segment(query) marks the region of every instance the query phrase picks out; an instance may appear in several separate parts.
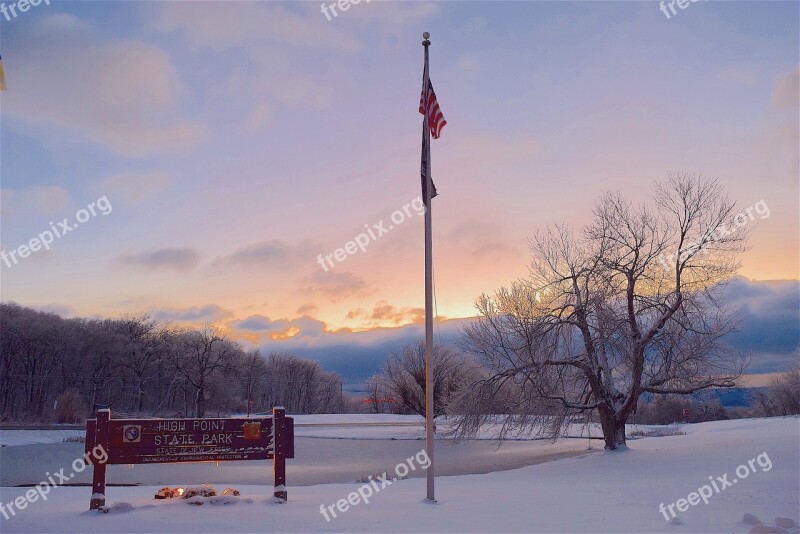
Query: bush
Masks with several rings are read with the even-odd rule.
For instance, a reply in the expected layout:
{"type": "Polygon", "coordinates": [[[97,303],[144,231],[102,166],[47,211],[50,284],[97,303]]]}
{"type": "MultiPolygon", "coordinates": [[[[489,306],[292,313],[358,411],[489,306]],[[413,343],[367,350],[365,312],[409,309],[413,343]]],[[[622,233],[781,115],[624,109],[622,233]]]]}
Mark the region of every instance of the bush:
{"type": "Polygon", "coordinates": [[[79,392],[73,388],[62,393],[56,401],[55,418],[56,423],[83,423],[87,412],[87,406],[79,392]]]}

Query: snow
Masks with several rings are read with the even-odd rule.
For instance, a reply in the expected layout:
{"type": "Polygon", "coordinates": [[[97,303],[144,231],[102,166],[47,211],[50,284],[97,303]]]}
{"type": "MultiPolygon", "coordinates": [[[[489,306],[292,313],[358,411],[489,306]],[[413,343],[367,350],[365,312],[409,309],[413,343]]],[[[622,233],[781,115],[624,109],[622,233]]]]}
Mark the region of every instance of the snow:
{"type": "MultiPolygon", "coordinates": [[[[106,493],[111,514],[88,512],[90,487],[62,487],[51,490],[46,501],[33,502],[8,520],[0,518],[1,532],[277,532],[316,531],[375,532],[379,531],[450,532],[749,532],[752,526],[741,522],[747,512],[763,521],[762,530],[782,518],[797,522],[800,490],[798,448],[800,417],[711,422],[681,427],[687,434],[630,440],[629,450],[621,452],[596,452],[506,471],[483,474],[437,477],[437,505],[425,502],[425,479],[419,478],[398,481],[374,494],[368,503],[353,505],[327,522],[320,512],[320,506],[338,502],[362,486],[354,483],[320,484],[300,487],[293,485],[289,471],[288,504],[278,506],[273,499],[271,481],[261,486],[236,484],[242,497],[225,500],[226,506],[187,506],[185,499],[153,500],[159,486],[109,487],[106,493]],[[699,504],[677,514],[670,524],[659,511],[659,504],[675,503],[708,482],[710,477],[735,476],[736,469],[766,452],[773,468],[765,470],[756,463],[754,472],[699,504]]],[[[4,487],[0,489],[0,502],[7,503],[25,494],[26,488],[4,487]]],[[[396,465],[407,458],[387,447],[384,466],[396,465]]],[[[351,462],[358,453],[341,456],[340,462],[351,462]]],[[[517,445],[547,447],[542,441],[517,445]]],[[[348,440],[337,443],[355,446],[361,442],[348,440]]]]}
{"type": "Polygon", "coordinates": [[[99,512],[106,513],[123,513],[132,511],[135,508],[132,504],[124,502],[117,502],[109,506],[104,506],[99,508],[99,512]]]}

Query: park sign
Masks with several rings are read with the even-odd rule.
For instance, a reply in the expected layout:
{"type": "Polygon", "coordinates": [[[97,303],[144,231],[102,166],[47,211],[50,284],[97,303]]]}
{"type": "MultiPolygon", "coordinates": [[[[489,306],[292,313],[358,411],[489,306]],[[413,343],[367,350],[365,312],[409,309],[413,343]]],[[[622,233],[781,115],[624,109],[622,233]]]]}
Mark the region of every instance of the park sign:
{"type": "Polygon", "coordinates": [[[260,460],[272,459],[274,467],[274,494],[277,499],[287,500],[285,469],[285,458],[294,458],[294,419],[285,415],[285,409],[275,407],[272,417],[253,418],[149,419],[112,419],[110,409],[101,409],[96,412],[96,419],[87,420],[85,447],[87,453],[100,446],[106,451],[104,463],[90,455],[85,456],[93,466],[93,492],[89,509],[98,509],[105,506],[106,466],[114,464],[139,464],[189,462],[206,462],[260,460]]]}

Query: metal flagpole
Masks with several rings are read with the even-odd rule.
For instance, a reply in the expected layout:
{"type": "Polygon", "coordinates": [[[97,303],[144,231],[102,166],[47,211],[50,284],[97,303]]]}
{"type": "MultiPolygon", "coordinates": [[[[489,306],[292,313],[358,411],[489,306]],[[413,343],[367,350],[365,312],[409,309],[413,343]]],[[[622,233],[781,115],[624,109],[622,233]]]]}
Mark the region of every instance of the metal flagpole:
{"type": "MultiPolygon", "coordinates": [[[[426,154],[424,155],[426,164],[425,173],[426,186],[425,191],[425,307],[426,320],[425,343],[425,374],[426,416],[426,451],[430,462],[427,472],[427,499],[435,502],[434,487],[434,437],[433,426],[434,412],[432,366],[433,334],[432,300],[432,225],[431,194],[432,190],[430,148],[430,130],[427,123],[428,118],[427,109],[423,121],[423,137],[426,154]]],[[[429,32],[424,32],[423,37],[424,54],[425,60],[423,82],[423,94],[427,96],[429,84],[429,32]]]]}

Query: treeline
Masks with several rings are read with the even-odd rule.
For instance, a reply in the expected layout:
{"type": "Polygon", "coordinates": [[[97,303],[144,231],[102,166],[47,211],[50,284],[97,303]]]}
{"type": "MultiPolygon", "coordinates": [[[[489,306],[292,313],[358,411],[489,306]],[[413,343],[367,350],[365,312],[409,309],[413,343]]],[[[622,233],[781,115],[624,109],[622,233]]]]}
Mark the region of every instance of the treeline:
{"type": "Polygon", "coordinates": [[[37,311],[10,302],[0,305],[0,418],[4,421],[42,421],[77,422],[88,416],[95,405],[109,406],[113,413],[165,417],[200,417],[232,413],[265,412],[277,405],[285,406],[289,413],[335,413],[343,410],[342,379],[338,374],[322,370],[319,363],[283,353],[263,357],[258,350],[247,350],[213,326],[193,329],[156,322],[146,315],[109,319],[65,319],[55,314],[37,311]]]}
{"type": "Polygon", "coordinates": [[[679,422],[700,422],[715,420],[761,417],[787,416],[800,414],[800,364],[796,360],[787,371],[772,378],[767,385],[746,390],[743,394],[745,406],[723,407],[712,389],[695,396],[671,395],[657,395],[640,399],[635,417],[636,423],[651,424],[667,424],[679,422]]]}
{"type": "MultiPolygon", "coordinates": [[[[694,423],[718,420],[795,415],[800,413],[800,362],[796,353],[794,362],[788,371],[772,379],[767,386],[750,389],[743,393],[745,406],[726,407],[722,405],[715,390],[707,390],[690,395],[670,394],[645,395],[640,398],[630,423],[662,425],[676,423],[694,423]]],[[[400,351],[391,353],[380,371],[367,381],[363,410],[370,413],[425,415],[425,392],[424,343],[420,341],[403,346],[400,351]]],[[[458,401],[460,391],[469,396],[475,383],[487,378],[484,372],[469,355],[447,346],[435,344],[433,352],[434,416],[460,417],[458,401]]],[[[497,406],[490,406],[491,413],[508,413],[504,407],[523,398],[522,392],[512,386],[497,393],[492,400],[497,406]]],[[[593,412],[584,417],[588,421],[598,421],[597,414],[593,412]]],[[[551,415],[543,410],[540,414],[551,415]]]]}

